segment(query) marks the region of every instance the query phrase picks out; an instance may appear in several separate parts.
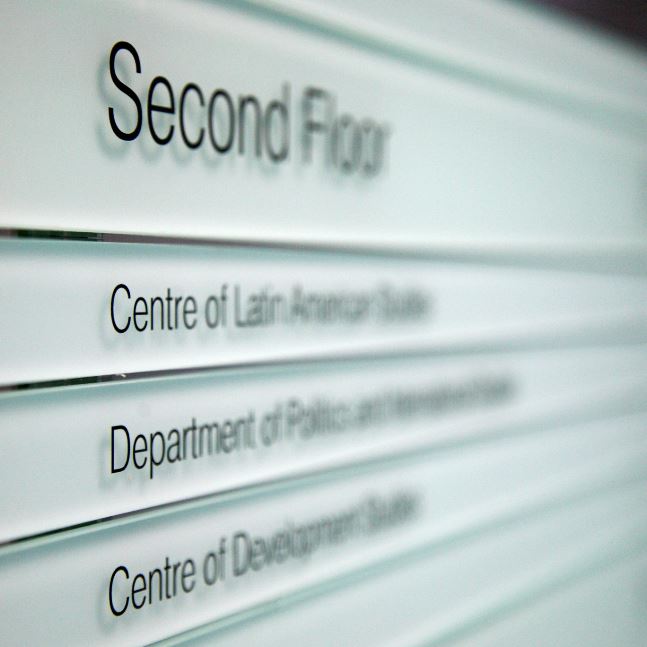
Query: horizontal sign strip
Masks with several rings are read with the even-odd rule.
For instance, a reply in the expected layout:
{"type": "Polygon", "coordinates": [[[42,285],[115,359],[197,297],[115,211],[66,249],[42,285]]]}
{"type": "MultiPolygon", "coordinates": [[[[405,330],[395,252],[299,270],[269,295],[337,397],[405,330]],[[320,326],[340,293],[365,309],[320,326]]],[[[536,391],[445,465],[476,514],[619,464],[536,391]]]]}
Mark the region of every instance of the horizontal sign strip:
{"type": "Polygon", "coordinates": [[[513,446],[483,448],[480,452],[437,459],[432,465],[425,461],[407,470],[386,470],[316,487],[305,488],[236,505],[189,511],[29,549],[0,555],[0,576],[11,593],[3,602],[8,620],[0,629],[3,645],[63,642],[68,645],[140,644],[169,636],[371,566],[427,545],[495,526],[516,513],[538,509],[590,492],[593,503],[579,514],[575,505],[569,514],[577,526],[564,534],[564,518],[548,538],[548,544],[576,532],[590,537],[593,528],[617,526],[620,536],[647,520],[636,511],[645,510],[645,441],[583,461],[582,453],[597,442],[593,433],[589,440],[567,449],[561,440],[546,444],[526,439],[513,446]],[[614,493],[605,497],[595,491],[602,483],[615,484],[614,493]],[[638,478],[642,480],[627,490],[617,487],[620,481],[638,478]]]}
{"type": "Polygon", "coordinates": [[[155,643],[158,647],[239,647],[281,647],[287,644],[307,644],[311,647],[354,644],[359,634],[363,643],[377,646],[399,644],[416,646],[448,644],[466,647],[507,644],[519,647],[556,643],[568,633],[565,644],[575,644],[591,630],[599,637],[599,625],[591,626],[592,613],[606,625],[605,638],[613,637],[612,644],[642,647],[646,620],[634,610],[642,607],[644,578],[647,567],[647,536],[644,529],[623,527],[632,516],[631,512],[618,524],[597,527],[601,519],[594,519],[588,533],[582,526],[582,512],[569,508],[502,529],[489,538],[482,535],[449,547],[435,547],[427,553],[388,564],[385,568],[326,585],[190,631],[155,643]]]}
{"type": "Polygon", "coordinates": [[[3,258],[0,297],[6,306],[0,325],[0,385],[110,374],[121,374],[347,354],[452,347],[468,344],[519,343],[529,340],[577,339],[583,332],[612,336],[614,343],[629,335],[647,335],[647,282],[641,277],[430,261],[393,261],[377,258],[272,250],[55,241],[8,240],[0,240],[0,254],[3,258]]]}
{"type": "MultiPolygon", "coordinates": [[[[244,488],[392,457],[493,434],[514,434],[572,420],[605,417],[645,406],[647,346],[621,348],[542,351],[412,360],[374,361],[162,380],[9,395],[0,399],[0,452],[4,457],[4,488],[0,489],[1,543],[185,500],[237,491],[244,488]]],[[[616,422],[601,422],[601,426],[617,427],[616,422]]]]}
{"type": "MultiPolygon", "coordinates": [[[[479,72],[459,65],[430,65],[426,55],[392,57],[366,49],[310,20],[311,30],[295,29],[294,13],[281,23],[282,12],[247,12],[218,3],[167,2],[154,8],[123,1],[78,3],[66,0],[32,7],[16,2],[3,7],[0,25],[0,54],[9,63],[0,69],[0,83],[8,100],[0,104],[0,122],[13,125],[3,133],[0,156],[11,162],[0,176],[0,226],[336,243],[426,246],[436,244],[532,244],[548,250],[563,244],[605,247],[615,242],[631,245],[644,237],[645,109],[639,91],[627,107],[626,92],[595,92],[582,102],[576,87],[586,73],[581,70],[566,84],[546,84],[535,78],[521,89],[498,64],[499,78],[485,84],[479,72]],[[22,36],[39,31],[42,23],[49,25],[41,37],[43,57],[22,36]]],[[[349,10],[344,10],[345,27],[366,44],[366,29],[353,30],[349,10]]],[[[507,40],[496,34],[497,49],[507,40]]],[[[485,61],[481,51],[472,60],[485,61]]]]}

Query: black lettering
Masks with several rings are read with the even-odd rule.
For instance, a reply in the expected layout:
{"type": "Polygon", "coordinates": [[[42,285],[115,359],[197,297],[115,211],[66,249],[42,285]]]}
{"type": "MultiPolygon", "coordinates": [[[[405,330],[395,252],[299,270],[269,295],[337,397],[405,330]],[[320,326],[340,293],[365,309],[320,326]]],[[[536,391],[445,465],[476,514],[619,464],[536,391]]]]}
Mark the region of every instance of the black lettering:
{"type": "Polygon", "coordinates": [[[245,150],[245,139],[246,123],[245,119],[246,107],[249,105],[253,106],[254,112],[254,131],[255,153],[258,158],[261,154],[261,109],[258,99],[252,95],[239,97],[239,112],[238,117],[239,123],[238,142],[239,154],[244,154],[245,150]]]}
{"type": "Polygon", "coordinates": [[[181,576],[181,583],[182,589],[184,593],[188,593],[192,591],[195,586],[195,564],[193,560],[189,558],[182,563],[181,576]]]}
{"type": "Polygon", "coordinates": [[[145,320],[141,327],[138,322],[138,317],[143,316],[148,317],[148,305],[146,301],[143,297],[139,297],[134,301],[133,316],[133,322],[135,327],[137,331],[141,332],[147,329],[148,323],[148,319],[145,320]]]}
{"type": "Polygon", "coordinates": [[[132,452],[133,462],[134,466],[138,469],[142,469],[146,465],[148,458],[146,457],[143,458],[143,462],[139,463],[138,460],[138,455],[147,452],[148,448],[146,438],[140,434],[135,437],[132,448],[132,452]]]}
{"type": "Polygon", "coordinates": [[[191,330],[196,326],[197,322],[196,316],[197,312],[197,304],[195,298],[192,296],[188,296],[185,300],[183,306],[183,321],[185,328],[191,330]]]}
{"type": "Polygon", "coordinates": [[[155,330],[154,323],[154,315],[155,305],[158,304],[161,317],[161,329],[164,330],[164,303],[161,297],[157,296],[150,299],[150,322],[151,330],[155,330]]]}
{"type": "Polygon", "coordinates": [[[118,333],[125,333],[128,329],[132,320],[129,315],[126,325],[123,327],[119,327],[115,319],[115,299],[116,295],[119,290],[124,290],[126,293],[129,300],[131,296],[129,288],[124,284],[119,284],[114,288],[111,299],[111,319],[113,327],[118,333]]]}
{"type": "Polygon", "coordinates": [[[129,463],[130,455],[130,438],[128,429],[122,425],[117,425],[111,427],[111,473],[116,473],[124,471],[129,463]],[[115,431],[123,431],[125,434],[127,451],[125,461],[122,466],[117,468],[115,465],[115,431]]]}
{"type": "Polygon", "coordinates": [[[335,125],[333,132],[333,157],[337,166],[340,166],[345,173],[352,173],[358,166],[360,162],[361,152],[361,132],[352,116],[347,114],[343,114],[335,125]]]}
{"type": "Polygon", "coordinates": [[[151,135],[158,144],[163,145],[168,144],[173,136],[174,126],[170,124],[167,134],[163,137],[158,135],[155,130],[153,120],[153,112],[159,112],[167,114],[175,114],[175,102],[172,88],[169,82],[165,77],[158,76],[153,79],[150,85],[148,95],[147,115],[149,128],[151,135]],[[153,103],[155,90],[160,85],[164,86],[168,93],[168,97],[170,105],[160,104],[153,103]]]}
{"type": "Polygon", "coordinates": [[[129,603],[129,596],[126,596],[124,606],[118,611],[114,604],[113,597],[113,587],[115,578],[119,572],[124,572],[127,581],[129,578],[129,574],[128,569],[124,566],[118,566],[113,572],[110,579],[109,590],[109,605],[112,613],[116,616],[120,616],[124,614],[128,607],[129,603]]]}
{"type": "Polygon", "coordinates": [[[235,118],[233,102],[229,94],[224,90],[218,88],[211,96],[208,108],[208,126],[209,136],[214,149],[220,153],[224,153],[230,150],[233,143],[235,131],[235,118]],[[227,107],[227,120],[228,128],[226,137],[224,143],[219,143],[216,137],[216,131],[214,123],[214,111],[217,100],[222,97],[227,107]]]}
{"type": "Polygon", "coordinates": [[[319,88],[312,87],[308,87],[304,92],[302,103],[303,119],[303,147],[304,161],[311,162],[313,153],[313,134],[318,133],[325,133],[328,129],[328,123],[330,115],[331,103],[330,95],[326,91],[319,88]],[[322,121],[321,118],[315,118],[314,113],[314,105],[321,101],[327,102],[324,108],[327,117],[326,121],[322,121]]]}
{"type": "Polygon", "coordinates": [[[149,476],[152,481],[154,474],[154,468],[163,464],[165,458],[166,446],[164,435],[158,431],[151,435],[150,440],[150,465],[149,476]],[[157,460],[156,458],[155,451],[156,441],[158,438],[161,442],[161,451],[157,460]]]}
{"type": "Polygon", "coordinates": [[[198,97],[201,108],[204,107],[204,98],[201,90],[195,83],[189,83],[184,88],[180,96],[179,113],[179,119],[181,135],[183,140],[188,147],[194,149],[199,147],[202,143],[204,136],[204,126],[198,130],[199,134],[196,140],[190,140],[186,132],[184,116],[184,110],[186,98],[189,92],[193,91],[198,97]]]}
{"type": "MultiPolygon", "coordinates": [[[[148,601],[149,605],[152,604],[154,587],[153,578],[156,574],[157,577],[158,599],[160,602],[163,600],[162,581],[162,574],[160,568],[156,568],[148,572],[148,601]]],[[[134,595],[134,589],[133,592],[134,595]]]]}
{"type": "Polygon", "coordinates": [[[279,162],[283,161],[288,157],[290,128],[289,123],[289,112],[288,108],[290,97],[290,87],[287,83],[283,85],[283,101],[274,100],[269,104],[265,114],[265,120],[264,129],[266,149],[270,158],[273,162],[279,162]],[[276,111],[281,129],[280,147],[274,150],[272,139],[273,113],[276,111]]]}
{"type": "Polygon", "coordinates": [[[116,86],[134,102],[137,115],[136,126],[131,132],[124,132],[118,126],[114,114],[114,109],[111,107],[108,108],[109,121],[111,128],[117,137],[126,141],[131,141],[137,138],[141,130],[142,122],[142,107],[138,97],[135,91],[118,78],[115,69],[115,62],[117,53],[122,50],[128,51],[134,59],[136,72],[141,74],[141,66],[139,57],[137,51],[130,43],[123,41],[119,41],[113,47],[110,54],[109,66],[111,79],[116,86]]]}
{"type": "Polygon", "coordinates": [[[362,170],[367,175],[375,175],[381,169],[384,144],[384,133],[383,129],[379,127],[371,119],[364,119],[361,124],[362,134],[362,145],[363,157],[362,170]]]}
{"type": "Polygon", "coordinates": [[[133,578],[132,591],[132,601],[134,609],[141,609],[146,602],[146,581],[144,575],[139,573],[133,578]],[[139,593],[143,593],[142,599],[140,603],[137,602],[136,595],[141,594],[139,593]]]}
{"type": "Polygon", "coordinates": [[[236,576],[240,576],[245,574],[249,568],[251,555],[251,541],[249,536],[245,531],[240,531],[235,534],[233,538],[233,574],[236,576]]]}

